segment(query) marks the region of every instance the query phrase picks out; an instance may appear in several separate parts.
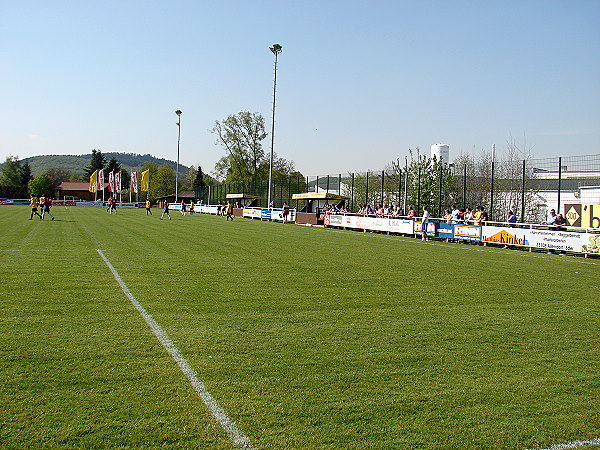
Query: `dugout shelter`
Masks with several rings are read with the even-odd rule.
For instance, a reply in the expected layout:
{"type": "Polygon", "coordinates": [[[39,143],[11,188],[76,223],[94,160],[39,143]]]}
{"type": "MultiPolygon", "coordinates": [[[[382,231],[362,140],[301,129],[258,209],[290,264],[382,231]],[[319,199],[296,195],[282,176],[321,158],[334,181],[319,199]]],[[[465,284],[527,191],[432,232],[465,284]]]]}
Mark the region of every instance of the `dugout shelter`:
{"type": "Polygon", "coordinates": [[[243,208],[249,208],[258,206],[258,200],[262,197],[254,195],[245,193],[226,193],[226,199],[234,204],[233,213],[234,217],[243,217],[243,208]]]}
{"type": "Polygon", "coordinates": [[[291,199],[299,201],[304,200],[305,204],[302,208],[298,208],[296,215],[296,223],[301,224],[322,225],[323,223],[322,213],[328,205],[334,205],[340,209],[350,197],[347,197],[324,191],[326,192],[312,192],[293,194],[291,199]]]}

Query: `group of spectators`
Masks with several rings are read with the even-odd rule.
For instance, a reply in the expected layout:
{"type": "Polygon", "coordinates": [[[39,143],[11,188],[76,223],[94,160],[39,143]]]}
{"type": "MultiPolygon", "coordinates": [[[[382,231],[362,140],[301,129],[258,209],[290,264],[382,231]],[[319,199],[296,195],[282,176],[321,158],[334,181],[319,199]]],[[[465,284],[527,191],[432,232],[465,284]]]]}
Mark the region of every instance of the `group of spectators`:
{"type": "MultiPolygon", "coordinates": [[[[452,207],[444,210],[444,213],[441,218],[448,224],[457,224],[461,223],[477,225],[483,225],[489,221],[489,216],[483,207],[479,206],[475,208],[458,208],[455,204],[452,207]]],[[[360,206],[356,214],[366,216],[418,219],[423,217],[426,211],[429,218],[429,212],[425,209],[419,215],[411,205],[406,212],[398,205],[377,204],[375,207],[365,204],[360,206]]],[[[555,210],[551,208],[547,220],[540,224],[552,227],[557,227],[567,225],[564,217],[560,214],[556,214],[555,210]]],[[[326,205],[324,211],[326,214],[347,213],[351,212],[344,206],[338,207],[335,205],[326,205]]],[[[506,214],[506,218],[504,222],[513,225],[517,223],[517,218],[512,210],[508,210],[506,214]]]]}

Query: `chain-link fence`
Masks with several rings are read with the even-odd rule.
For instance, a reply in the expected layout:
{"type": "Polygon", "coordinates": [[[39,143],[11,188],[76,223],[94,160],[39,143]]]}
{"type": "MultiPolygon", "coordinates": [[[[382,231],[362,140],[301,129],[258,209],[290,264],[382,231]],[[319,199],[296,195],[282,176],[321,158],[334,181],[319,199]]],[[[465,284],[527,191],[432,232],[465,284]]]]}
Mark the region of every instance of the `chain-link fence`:
{"type": "MultiPolygon", "coordinates": [[[[554,208],[559,212],[564,211],[564,206],[571,203],[600,203],[600,155],[579,156],[524,160],[502,160],[463,158],[447,165],[423,158],[402,167],[396,164],[382,171],[370,171],[290,178],[274,181],[272,196],[275,206],[280,206],[284,201],[293,206],[301,208],[297,201],[292,202],[292,194],[304,192],[327,192],[347,196],[346,207],[351,211],[357,211],[366,204],[374,209],[379,205],[396,206],[405,212],[411,207],[419,211],[426,205],[433,216],[442,217],[445,210],[455,205],[459,208],[473,208],[480,207],[487,212],[489,220],[503,221],[508,210],[512,210],[518,217],[520,222],[539,222],[545,218],[549,209],[554,208]]],[[[266,206],[268,181],[259,181],[251,183],[216,184],[197,192],[199,198],[208,203],[224,202],[227,193],[244,193],[260,196],[257,206],[266,206]]]]}

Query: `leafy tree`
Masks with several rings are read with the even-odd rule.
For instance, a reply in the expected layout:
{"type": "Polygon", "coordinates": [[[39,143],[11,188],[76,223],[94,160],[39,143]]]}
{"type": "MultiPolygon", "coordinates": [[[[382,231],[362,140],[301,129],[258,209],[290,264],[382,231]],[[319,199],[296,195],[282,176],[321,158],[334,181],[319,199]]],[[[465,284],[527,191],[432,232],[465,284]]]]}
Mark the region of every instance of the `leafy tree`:
{"type": "Polygon", "coordinates": [[[70,180],[73,174],[73,172],[67,169],[63,168],[58,168],[54,167],[47,170],[46,173],[49,177],[53,179],[55,185],[58,185],[64,181],[70,180]]]}
{"type": "Polygon", "coordinates": [[[180,176],[179,185],[179,190],[191,190],[193,185],[193,183],[196,177],[197,171],[193,165],[186,171],[185,176],[181,177],[180,176]]]}
{"type": "Polygon", "coordinates": [[[89,180],[90,176],[94,171],[104,169],[107,165],[106,159],[100,150],[92,149],[92,157],[89,166],[85,169],[84,174],[86,179],[89,180]]]}
{"type": "Polygon", "coordinates": [[[110,171],[117,172],[121,169],[121,165],[119,161],[114,157],[112,157],[106,166],[105,171],[107,173],[112,172],[110,171]]]}
{"type": "Polygon", "coordinates": [[[40,195],[48,196],[52,196],[55,185],[53,179],[45,173],[41,173],[28,183],[28,188],[30,193],[36,196],[42,196],[40,195]]]}
{"type": "Polygon", "coordinates": [[[212,131],[217,137],[216,144],[220,144],[226,151],[226,156],[217,162],[215,172],[220,178],[225,178],[230,182],[255,180],[259,178],[259,168],[265,157],[265,153],[262,147],[262,142],[266,137],[265,124],[263,116],[257,113],[241,112],[235,115],[231,115],[221,121],[216,121],[212,131]]]}
{"type": "Polygon", "coordinates": [[[32,174],[32,170],[30,165],[28,161],[25,161],[22,166],[21,169],[21,180],[20,185],[23,186],[28,186],[29,181],[30,181],[34,178],[32,174]]]}
{"type": "Polygon", "coordinates": [[[204,175],[200,166],[198,166],[198,168],[196,172],[196,175],[192,184],[192,188],[195,189],[199,187],[203,187],[207,185],[204,179],[204,175]]]}
{"type": "Polygon", "coordinates": [[[3,166],[2,175],[0,178],[0,185],[9,186],[22,186],[21,182],[22,180],[22,169],[21,164],[17,157],[13,156],[8,156],[3,166]]]}
{"type": "Polygon", "coordinates": [[[156,197],[160,197],[172,194],[175,190],[175,172],[172,167],[168,164],[164,164],[159,166],[154,179],[153,186],[152,194],[156,197]]]}

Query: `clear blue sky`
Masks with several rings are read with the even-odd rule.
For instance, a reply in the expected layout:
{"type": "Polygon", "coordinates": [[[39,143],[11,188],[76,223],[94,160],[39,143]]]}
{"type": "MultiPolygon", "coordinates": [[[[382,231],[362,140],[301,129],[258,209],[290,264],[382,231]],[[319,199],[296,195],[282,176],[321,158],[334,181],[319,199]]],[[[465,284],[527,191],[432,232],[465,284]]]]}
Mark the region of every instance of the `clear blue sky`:
{"type": "MultiPolygon", "coordinates": [[[[382,168],[395,158],[404,158],[409,147],[427,149],[434,143],[449,143],[451,159],[462,151],[471,152],[496,146],[501,153],[511,137],[533,149],[533,157],[600,154],[600,0],[376,1],[276,1],[28,0],[0,2],[0,157],[90,153],[93,148],[108,152],[148,153],[175,160],[177,152],[176,108],[182,110],[181,163],[199,165],[208,173],[224,153],[210,132],[215,121],[244,110],[263,114],[270,132],[274,58],[269,48],[274,42],[284,46],[279,58],[275,150],[280,156],[293,160],[305,176],[382,168]]],[[[263,143],[268,152],[270,138],[263,143]]]]}

